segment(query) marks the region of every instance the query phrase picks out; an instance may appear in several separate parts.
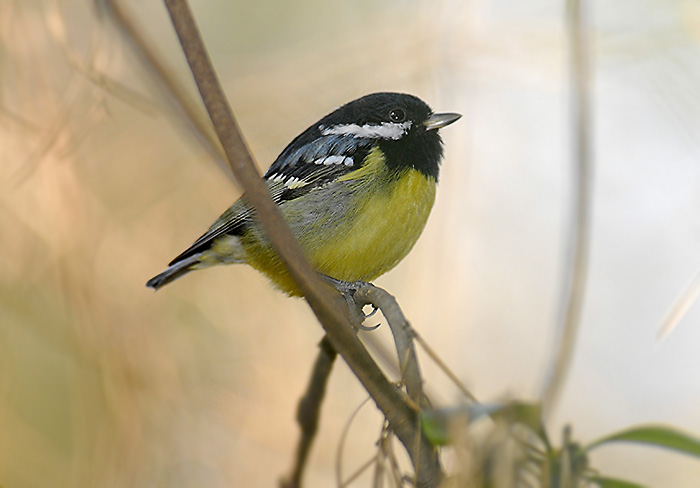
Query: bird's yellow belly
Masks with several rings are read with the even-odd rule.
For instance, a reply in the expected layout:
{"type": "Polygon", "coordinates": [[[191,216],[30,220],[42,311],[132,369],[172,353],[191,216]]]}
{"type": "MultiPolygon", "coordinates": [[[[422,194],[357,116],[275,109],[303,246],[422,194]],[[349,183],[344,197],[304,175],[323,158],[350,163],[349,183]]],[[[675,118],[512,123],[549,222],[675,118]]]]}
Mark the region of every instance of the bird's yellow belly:
{"type": "Polygon", "coordinates": [[[412,169],[386,188],[377,191],[370,197],[365,200],[361,210],[335,233],[330,239],[326,240],[308,255],[313,266],[322,273],[342,281],[371,281],[396,266],[410,251],[422,232],[435,199],[435,181],[426,177],[417,171],[412,169]]]}
{"type": "MultiPolygon", "coordinates": [[[[294,223],[294,217],[286,215],[312,267],[321,273],[342,281],[371,281],[396,266],[411,250],[424,228],[435,199],[436,183],[434,179],[428,178],[416,170],[408,169],[403,175],[380,188],[371,184],[358,186],[351,209],[339,216],[327,217],[306,224],[294,223]]],[[[268,245],[264,247],[260,239],[247,239],[247,263],[268,276],[277,287],[291,295],[300,295],[296,285],[268,245]]]]}

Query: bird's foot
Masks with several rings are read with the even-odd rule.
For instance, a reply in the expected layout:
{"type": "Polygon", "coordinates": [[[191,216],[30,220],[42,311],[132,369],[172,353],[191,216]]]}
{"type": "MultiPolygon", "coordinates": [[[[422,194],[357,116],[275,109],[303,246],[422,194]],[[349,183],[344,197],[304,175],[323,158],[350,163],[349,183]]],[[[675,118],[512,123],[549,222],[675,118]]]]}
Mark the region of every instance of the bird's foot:
{"type": "Polygon", "coordinates": [[[371,283],[362,281],[343,281],[324,275],[324,279],[326,280],[344,296],[350,310],[352,316],[356,318],[356,327],[361,330],[368,331],[376,330],[380,324],[370,327],[363,325],[364,321],[376,314],[378,308],[371,305],[372,310],[367,314],[362,307],[358,307],[354,299],[354,294],[360,289],[366,286],[372,286],[371,283]]]}

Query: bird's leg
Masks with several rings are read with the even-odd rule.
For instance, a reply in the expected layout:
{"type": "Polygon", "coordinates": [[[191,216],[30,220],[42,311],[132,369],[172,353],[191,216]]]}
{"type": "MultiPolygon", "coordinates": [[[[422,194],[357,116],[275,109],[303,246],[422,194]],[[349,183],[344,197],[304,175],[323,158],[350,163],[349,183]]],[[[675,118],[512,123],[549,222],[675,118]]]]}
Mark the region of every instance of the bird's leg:
{"type": "Polygon", "coordinates": [[[378,308],[372,305],[372,310],[369,314],[365,313],[362,307],[358,307],[354,299],[354,294],[360,289],[367,286],[372,286],[370,282],[356,281],[351,282],[339,280],[326,275],[322,275],[324,279],[340,292],[344,297],[350,310],[351,316],[356,317],[356,327],[361,330],[370,331],[378,329],[379,325],[368,327],[363,325],[364,321],[372,316],[377,312],[378,308]]]}
{"type": "Polygon", "coordinates": [[[365,286],[371,285],[370,283],[362,281],[344,281],[336,279],[326,275],[323,275],[324,279],[326,280],[339,291],[344,295],[348,295],[352,296],[356,291],[365,286]]]}

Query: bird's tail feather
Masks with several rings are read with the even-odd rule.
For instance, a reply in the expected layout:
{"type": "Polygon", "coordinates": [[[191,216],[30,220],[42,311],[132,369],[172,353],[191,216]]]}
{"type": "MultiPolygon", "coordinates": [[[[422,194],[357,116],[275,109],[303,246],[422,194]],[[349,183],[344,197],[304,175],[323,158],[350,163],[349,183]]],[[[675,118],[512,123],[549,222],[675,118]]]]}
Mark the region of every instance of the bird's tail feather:
{"type": "Polygon", "coordinates": [[[201,253],[194,255],[170,265],[167,269],[158,275],[150,279],[146,284],[146,286],[157,290],[163,286],[181,277],[191,271],[197,268],[197,265],[201,263],[200,261],[201,253]]]}

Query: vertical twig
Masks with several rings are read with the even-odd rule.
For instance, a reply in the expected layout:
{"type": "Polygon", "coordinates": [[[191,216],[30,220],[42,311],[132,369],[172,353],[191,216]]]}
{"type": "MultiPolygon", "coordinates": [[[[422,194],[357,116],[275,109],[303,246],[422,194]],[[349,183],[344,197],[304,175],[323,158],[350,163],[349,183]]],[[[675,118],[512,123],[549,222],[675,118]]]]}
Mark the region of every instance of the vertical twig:
{"type": "Polygon", "coordinates": [[[297,448],[294,465],[291,475],[280,483],[283,488],[299,488],[308,457],[317,429],[320,416],[320,411],[326,388],[333,364],[337,356],[337,352],[333,348],[328,339],[325,335],[319,346],[319,351],[307,390],[299,403],[297,414],[297,420],[301,429],[301,434],[297,448]]]}
{"type": "Polygon", "coordinates": [[[587,3],[583,0],[568,0],[567,11],[570,57],[571,103],[571,120],[574,172],[568,236],[557,319],[557,341],[543,391],[543,409],[545,413],[551,412],[556,404],[570,369],[579,328],[587,278],[590,240],[591,188],[593,165],[591,150],[591,104],[589,44],[587,3]]]}

